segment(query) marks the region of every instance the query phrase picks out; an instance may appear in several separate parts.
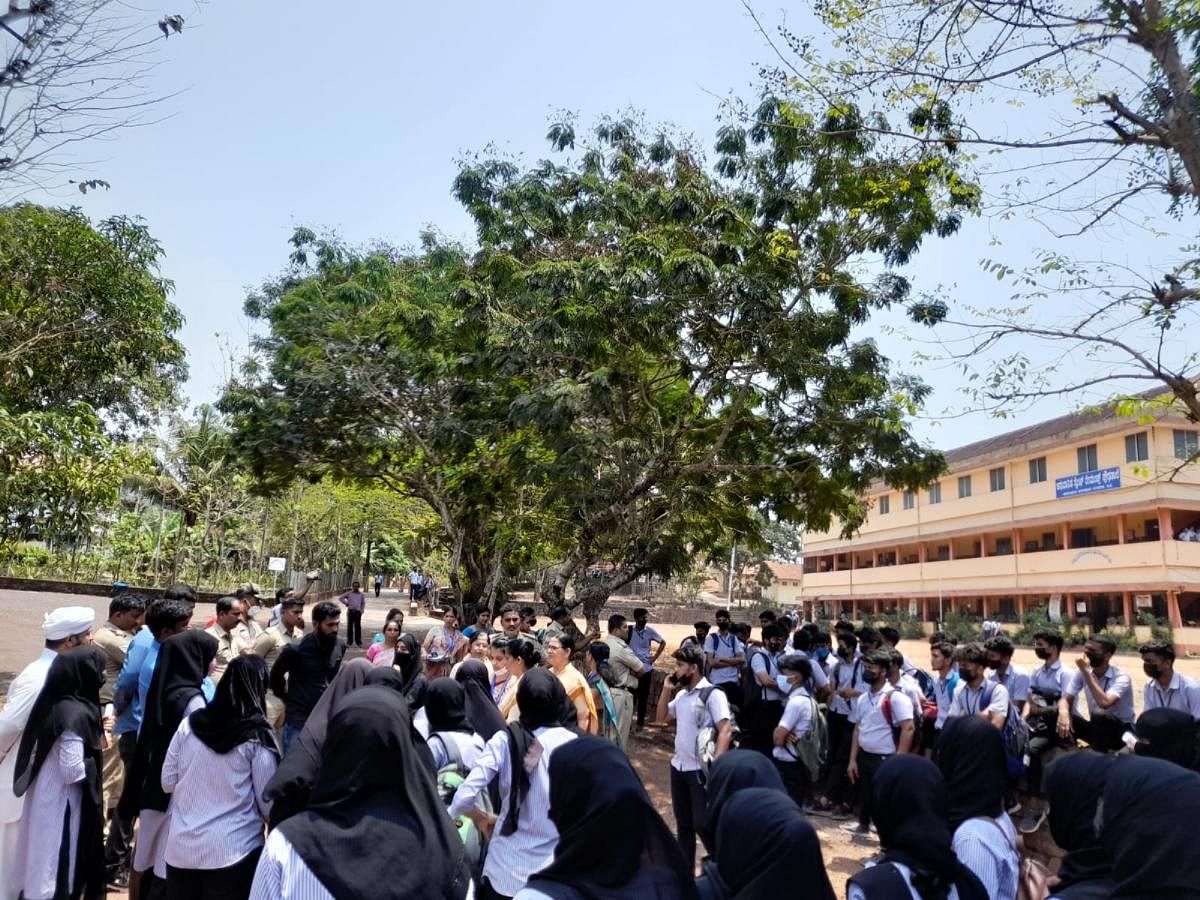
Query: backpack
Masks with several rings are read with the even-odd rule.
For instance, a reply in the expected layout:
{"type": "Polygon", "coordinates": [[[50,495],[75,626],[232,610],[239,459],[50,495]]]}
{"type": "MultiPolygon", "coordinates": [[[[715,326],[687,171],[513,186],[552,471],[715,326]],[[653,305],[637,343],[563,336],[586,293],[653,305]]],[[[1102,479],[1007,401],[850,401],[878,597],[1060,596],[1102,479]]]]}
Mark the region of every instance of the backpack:
{"type": "Polygon", "coordinates": [[[926,699],[936,699],[936,694],[935,681],[932,675],[928,672],[922,669],[914,668],[912,676],[917,683],[926,699]]]}
{"type": "Polygon", "coordinates": [[[784,745],[797,760],[805,765],[813,783],[818,780],[829,756],[829,741],[827,720],[813,697],[809,694],[808,699],[811,705],[811,724],[808,734],[793,743],[789,743],[784,745]]]}
{"type": "MultiPolygon", "coordinates": [[[[444,806],[448,810],[457,790],[465,780],[470,770],[464,763],[457,743],[434,732],[429,738],[437,738],[445,750],[449,761],[437,771],[436,783],[438,794],[444,806]]],[[[478,884],[482,876],[483,865],[486,855],[486,840],[470,818],[464,816],[459,819],[453,820],[464,847],[465,859],[478,884]]],[[[491,800],[487,791],[482,791],[476,803],[484,811],[491,812],[491,800]]]]}
{"type": "Polygon", "coordinates": [[[741,712],[748,712],[763,701],[764,687],[757,681],[752,666],[753,660],[759,655],[767,657],[769,662],[769,654],[761,648],[747,648],[746,662],[739,671],[740,691],[743,701],[741,705],[741,712]]]}
{"type": "MultiPolygon", "coordinates": [[[[697,720],[696,756],[700,764],[700,776],[702,784],[706,782],[709,770],[716,757],[717,740],[718,734],[715,722],[708,708],[708,703],[713,691],[718,690],[718,686],[710,685],[699,691],[700,704],[696,714],[697,720]]],[[[737,725],[734,709],[730,708],[730,724],[732,732],[732,739],[729,749],[735,749],[740,742],[740,732],[737,725]]]]}
{"type": "MultiPolygon", "coordinates": [[[[886,693],[882,699],[880,708],[886,722],[891,729],[894,742],[898,752],[900,737],[900,726],[893,724],[891,708],[891,696],[899,690],[895,689],[886,693]]],[[[913,731],[913,738],[909,754],[919,754],[921,750],[922,729],[916,727],[916,718],[917,712],[914,708],[913,731]]]]}
{"type": "MultiPolygon", "coordinates": [[[[1016,778],[1024,773],[1029,763],[1030,730],[1028,724],[1016,709],[1015,704],[1010,700],[1002,733],[1009,775],[1016,778]]],[[[980,699],[980,708],[985,709],[990,705],[996,682],[986,681],[980,699]]]]}

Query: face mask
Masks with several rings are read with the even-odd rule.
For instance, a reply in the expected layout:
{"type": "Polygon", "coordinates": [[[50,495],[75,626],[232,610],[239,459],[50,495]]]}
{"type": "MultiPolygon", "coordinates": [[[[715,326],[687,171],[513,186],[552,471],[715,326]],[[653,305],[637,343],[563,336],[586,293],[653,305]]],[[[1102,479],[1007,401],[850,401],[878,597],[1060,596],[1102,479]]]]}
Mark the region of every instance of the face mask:
{"type": "Polygon", "coordinates": [[[788,676],[780,675],[776,677],[777,686],[780,692],[786,694],[792,690],[792,685],[788,676]]]}
{"type": "Polygon", "coordinates": [[[874,672],[864,669],[863,674],[863,679],[866,684],[873,686],[881,683],[885,676],[883,671],[874,672]]]}
{"type": "Polygon", "coordinates": [[[1084,653],[1089,663],[1093,667],[1101,666],[1104,662],[1104,656],[1098,653],[1084,653]]]}
{"type": "Polygon", "coordinates": [[[1049,650],[1045,648],[1035,647],[1034,652],[1036,657],[1042,660],[1045,660],[1049,658],[1050,654],[1049,650]]]}
{"type": "Polygon", "coordinates": [[[1162,674],[1162,670],[1158,665],[1151,663],[1143,663],[1143,671],[1148,677],[1156,679],[1162,674]]]}
{"type": "Polygon", "coordinates": [[[817,658],[822,661],[823,661],[829,656],[830,652],[830,648],[826,647],[821,647],[816,652],[817,658]]]}
{"type": "Polygon", "coordinates": [[[687,674],[685,675],[676,675],[676,683],[686,689],[692,684],[692,674],[687,674]]]}

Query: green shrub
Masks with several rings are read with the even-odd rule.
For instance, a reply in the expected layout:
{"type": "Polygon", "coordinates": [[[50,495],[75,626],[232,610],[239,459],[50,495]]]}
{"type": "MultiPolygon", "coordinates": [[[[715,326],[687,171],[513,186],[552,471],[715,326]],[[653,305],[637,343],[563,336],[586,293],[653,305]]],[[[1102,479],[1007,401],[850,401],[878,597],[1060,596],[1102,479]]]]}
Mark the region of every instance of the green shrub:
{"type": "Polygon", "coordinates": [[[1160,618],[1149,612],[1143,611],[1138,614],[1138,625],[1150,627],[1152,639],[1168,641],[1173,642],[1173,628],[1168,619],[1160,618]]]}
{"type": "Polygon", "coordinates": [[[921,619],[906,613],[886,614],[875,616],[868,616],[866,620],[873,623],[876,628],[886,625],[896,628],[900,635],[901,639],[912,640],[924,639],[926,635],[921,619]]]}
{"type": "Polygon", "coordinates": [[[952,637],[959,643],[981,640],[982,636],[981,626],[971,621],[969,615],[952,610],[945,613],[941,622],[941,630],[952,637]]]}

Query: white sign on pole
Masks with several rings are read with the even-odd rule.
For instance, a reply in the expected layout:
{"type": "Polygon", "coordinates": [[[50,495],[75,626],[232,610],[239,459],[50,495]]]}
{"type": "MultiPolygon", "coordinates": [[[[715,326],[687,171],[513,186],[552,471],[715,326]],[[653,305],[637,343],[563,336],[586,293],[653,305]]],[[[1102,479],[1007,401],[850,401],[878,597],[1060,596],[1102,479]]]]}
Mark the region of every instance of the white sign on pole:
{"type": "Polygon", "coordinates": [[[287,562],[286,558],[278,557],[270,557],[268,565],[268,570],[272,572],[280,573],[285,571],[287,562]]]}

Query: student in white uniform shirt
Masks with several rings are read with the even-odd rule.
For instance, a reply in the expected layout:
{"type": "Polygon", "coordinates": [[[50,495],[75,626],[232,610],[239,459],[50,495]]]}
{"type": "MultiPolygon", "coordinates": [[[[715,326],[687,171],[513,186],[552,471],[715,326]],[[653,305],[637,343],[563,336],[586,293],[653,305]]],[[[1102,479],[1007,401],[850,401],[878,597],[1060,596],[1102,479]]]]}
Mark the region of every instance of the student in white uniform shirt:
{"type": "Polygon", "coordinates": [[[1018,712],[1022,713],[1028,698],[1030,687],[1030,677],[1019,667],[1013,665],[1011,661],[1014,650],[1011,640],[1005,635],[998,635],[987,640],[984,645],[987,656],[987,668],[993,670],[991,674],[987,676],[990,681],[1004,686],[1011,702],[1018,712]]]}
{"type": "Polygon", "coordinates": [[[1142,644],[1139,648],[1143,663],[1143,670],[1148,677],[1143,693],[1144,710],[1159,708],[1175,709],[1189,713],[1195,720],[1200,721],[1200,682],[1174,671],[1175,651],[1173,644],[1159,639],[1142,644]]]}
{"type": "Polygon", "coordinates": [[[731,703],[740,704],[740,667],[745,664],[745,646],[732,631],[729,610],[718,610],[715,615],[717,631],[709,634],[705,640],[706,668],[708,681],[725,692],[731,703]]]}
{"type": "Polygon", "coordinates": [[[948,717],[978,716],[987,720],[998,729],[1003,729],[1009,711],[1009,697],[1004,686],[985,679],[987,656],[983,645],[977,642],[970,642],[957,648],[956,657],[958,663],[960,681],[952,699],[948,717]]]}
{"type": "Polygon", "coordinates": [[[847,775],[851,782],[858,785],[860,809],[857,826],[849,822],[842,827],[864,837],[869,832],[872,800],[872,779],[884,760],[897,753],[909,753],[914,737],[914,711],[910,699],[887,682],[887,673],[891,662],[890,651],[874,651],[863,659],[863,678],[868,687],[868,691],[857,697],[851,718],[854,725],[847,775]]]}
{"type": "MultiPolygon", "coordinates": [[[[704,658],[695,646],[682,647],[673,654],[676,664],[675,672],[668,676],[659,697],[656,718],[660,722],[676,721],[675,751],[670,764],[671,797],[678,841],[685,860],[694,861],[696,834],[703,831],[707,822],[707,797],[701,776],[702,768],[697,753],[698,731],[705,726],[715,728],[717,736],[715,758],[729,750],[732,739],[731,715],[727,696],[702,676],[704,658]]],[[[715,848],[705,847],[711,853],[715,848]]]]}
{"type": "Polygon", "coordinates": [[[1071,674],[1062,664],[1060,657],[1064,639],[1059,631],[1044,629],[1034,633],[1034,653],[1043,663],[1031,672],[1029,697],[1026,718],[1030,726],[1029,763],[1026,775],[1028,800],[1018,829],[1023,833],[1033,833],[1042,825],[1046,815],[1046,802],[1041,786],[1041,778],[1043,769],[1042,756],[1049,748],[1065,744],[1058,732],[1059,701],[1070,684],[1071,674]]]}
{"type": "Polygon", "coordinates": [[[829,700],[827,720],[829,732],[829,771],[822,796],[814,797],[813,806],[819,811],[846,817],[851,813],[850,800],[854,791],[846,785],[847,769],[854,726],[851,716],[856,698],[867,689],[863,679],[864,662],[857,652],[857,639],[852,632],[844,631],[837,635],[838,653],[830,673],[829,686],[832,692],[829,700]]]}
{"type": "Polygon", "coordinates": [[[821,715],[815,701],[804,687],[810,681],[813,667],[810,661],[798,654],[789,654],[779,661],[780,690],[786,689],[786,701],[781,719],[774,730],[772,754],[775,765],[792,799],[801,809],[805,806],[813,774],[795,747],[812,732],[815,717],[821,715]]]}
{"type": "Polygon", "coordinates": [[[1131,678],[1109,663],[1116,650],[1116,642],[1106,635],[1096,635],[1085,642],[1083,655],[1075,660],[1076,670],[1060,702],[1057,730],[1061,738],[1068,739],[1073,736],[1086,741],[1091,748],[1099,752],[1115,752],[1123,747],[1123,734],[1134,727],[1134,706],[1131,678]],[[1089,717],[1085,719],[1076,713],[1076,699],[1082,695],[1088,707],[1089,717]]]}
{"type": "Polygon", "coordinates": [[[927,735],[923,745],[928,751],[934,749],[937,739],[949,715],[953,695],[960,680],[954,664],[955,646],[949,642],[944,641],[930,645],[931,672],[934,678],[935,698],[938,708],[937,716],[932,724],[931,733],[927,735]]]}

